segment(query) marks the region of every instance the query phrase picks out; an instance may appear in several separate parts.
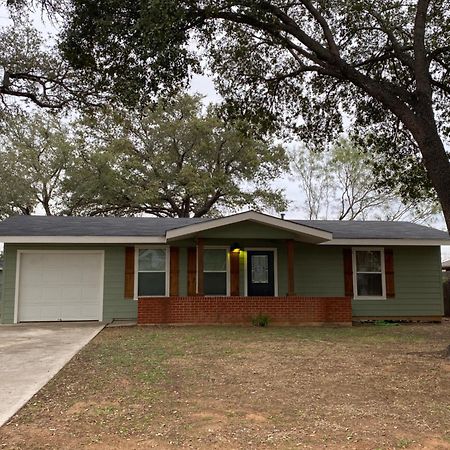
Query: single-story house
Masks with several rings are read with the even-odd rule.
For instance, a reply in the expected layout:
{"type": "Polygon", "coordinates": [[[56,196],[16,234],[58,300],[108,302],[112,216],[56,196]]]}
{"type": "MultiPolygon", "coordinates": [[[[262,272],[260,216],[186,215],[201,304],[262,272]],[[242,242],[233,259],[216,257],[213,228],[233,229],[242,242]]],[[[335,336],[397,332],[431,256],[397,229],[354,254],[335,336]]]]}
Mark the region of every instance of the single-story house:
{"type": "Polygon", "coordinates": [[[251,211],[219,218],[148,218],[15,216],[0,223],[0,240],[5,243],[4,282],[0,321],[7,323],[34,321],[58,321],[136,319],[142,324],[250,323],[253,317],[264,313],[275,323],[350,323],[354,320],[387,319],[441,320],[443,303],[440,246],[450,244],[450,238],[446,232],[406,222],[287,220],[251,211]]]}

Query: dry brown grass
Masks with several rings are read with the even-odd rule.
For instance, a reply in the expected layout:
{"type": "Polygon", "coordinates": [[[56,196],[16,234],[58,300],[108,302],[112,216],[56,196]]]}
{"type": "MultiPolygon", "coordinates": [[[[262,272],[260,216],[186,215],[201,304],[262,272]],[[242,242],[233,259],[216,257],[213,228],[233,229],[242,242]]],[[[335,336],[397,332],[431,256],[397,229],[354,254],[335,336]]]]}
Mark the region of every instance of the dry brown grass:
{"type": "Polygon", "coordinates": [[[440,325],[370,326],[347,328],[282,328],[212,327],[114,328],[106,329],[80,353],[6,425],[0,429],[0,445],[7,449],[82,448],[102,449],[175,448],[327,448],[387,449],[400,448],[450,448],[450,361],[445,351],[450,342],[450,323],[440,325]]]}

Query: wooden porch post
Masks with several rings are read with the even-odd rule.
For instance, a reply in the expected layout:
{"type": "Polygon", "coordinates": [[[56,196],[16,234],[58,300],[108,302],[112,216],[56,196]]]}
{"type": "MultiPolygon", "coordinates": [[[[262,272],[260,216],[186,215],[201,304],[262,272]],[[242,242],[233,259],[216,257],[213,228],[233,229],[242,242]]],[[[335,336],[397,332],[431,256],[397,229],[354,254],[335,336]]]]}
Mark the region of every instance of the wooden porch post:
{"type": "Polygon", "coordinates": [[[204,296],[204,242],[202,238],[198,238],[197,241],[197,295],[204,296]]]}
{"type": "Polygon", "coordinates": [[[169,284],[170,288],[170,296],[175,296],[175,297],[179,295],[179,247],[170,246],[170,280],[169,284]]]}
{"type": "Polygon", "coordinates": [[[288,296],[292,296],[295,295],[295,290],[294,267],[294,240],[290,239],[286,241],[287,249],[287,264],[288,286],[288,296]]]}
{"type": "Polygon", "coordinates": [[[240,260],[240,253],[232,251],[230,253],[230,296],[239,296],[240,292],[239,293],[240,282],[239,278],[240,260]]]}

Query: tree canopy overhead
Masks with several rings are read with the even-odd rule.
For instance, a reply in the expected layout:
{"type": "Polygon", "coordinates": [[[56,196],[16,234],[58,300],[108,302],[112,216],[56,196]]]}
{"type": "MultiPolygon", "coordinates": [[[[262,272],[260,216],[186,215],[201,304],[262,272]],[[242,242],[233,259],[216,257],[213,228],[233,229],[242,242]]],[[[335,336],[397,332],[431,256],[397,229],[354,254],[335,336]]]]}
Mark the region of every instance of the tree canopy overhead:
{"type": "Polygon", "coordinates": [[[0,219],[15,214],[33,214],[38,206],[48,215],[59,214],[65,207],[63,199],[64,191],[63,187],[66,173],[75,151],[69,129],[52,115],[41,112],[34,114],[17,113],[7,117],[3,131],[0,135],[0,219]]]}
{"type": "Polygon", "coordinates": [[[199,217],[216,214],[223,209],[234,210],[250,206],[257,209],[266,208],[282,211],[287,205],[283,192],[269,185],[289,168],[288,158],[283,147],[268,140],[256,139],[245,131],[246,123],[227,123],[218,117],[215,106],[210,106],[204,113],[200,96],[179,95],[168,101],[161,101],[153,110],[144,110],[142,114],[125,110],[116,110],[97,115],[88,121],[82,131],[78,130],[79,141],[76,160],[68,182],[70,197],[67,202],[72,212],[93,215],[104,214],[129,215],[139,213],[146,213],[161,217],[199,217]]]}
{"type": "MultiPolygon", "coordinates": [[[[26,1],[7,1],[11,14],[12,24],[0,27],[0,113],[22,100],[39,107],[49,109],[61,109],[73,106],[90,106],[97,105],[109,98],[108,92],[98,79],[91,79],[81,71],[75,71],[62,56],[53,36],[38,31],[29,19],[28,15],[30,11],[25,7],[26,1]]],[[[42,8],[50,14],[63,13],[62,2],[42,1],[42,8]]],[[[4,3],[0,0],[0,6],[4,3]]]]}
{"type": "Polygon", "coordinates": [[[417,223],[430,224],[436,221],[439,213],[439,205],[434,201],[414,201],[404,202],[399,192],[393,187],[379,187],[373,175],[374,167],[379,162],[367,156],[363,150],[346,139],[339,139],[333,146],[329,152],[318,152],[310,148],[303,148],[292,151],[292,167],[295,177],[305,195],[304,203],[300,205],[310,219],[367,220],[406,220],[417,223]]]}
{"type": "Polygon", "coordinates": [[[53,114],[42,112],[7,117],[4,134],[0,135],[0,218],[16,213],[31,214],[42,208],[47,215],[131,215],[146,213],[161,217],[211,216],[225,210],[238,210],[245,207],[283,211],[288,203],[281,189],[273,188],[270,184],[289,168],[288,158],[283,147],[268,140],[257,139],[246,133],[246,123],[232,124],[219,119],[214,105],[203,111],[200,96],[179,95],[168,101],[161,102],[153,109],[139,112],[115,108],[105,108],[74,122],[61,121],[53,114]]]}
{"type": "Polygon", "coordinates": [[[191,72],[205,66],[211,72],[231,114],[244,115],[267,131],[290,125],[304,141],[316,144],[333,140],[342,130],[342,117],[351,117],[351,129],[363,142],[366,151],[387,154],[386,165],[379,173],[393,183],[402,183],[404,196],[430,195],[430,185],[437,193],[450,229],[450,163],[444,145],[449,136],[450,91],[449,80],[450,58],[450,0],[385,0],[379,3],[368,0],[159,0],[128,1],[108,0],[72,0],[71,14],[63,30],[61,47],[72,66],[98,78],[125,102],[138,103],[159,92],[168,92],[185,84],[191,72]],[[408,189],[419,184],[422,189],[408,189]]]}

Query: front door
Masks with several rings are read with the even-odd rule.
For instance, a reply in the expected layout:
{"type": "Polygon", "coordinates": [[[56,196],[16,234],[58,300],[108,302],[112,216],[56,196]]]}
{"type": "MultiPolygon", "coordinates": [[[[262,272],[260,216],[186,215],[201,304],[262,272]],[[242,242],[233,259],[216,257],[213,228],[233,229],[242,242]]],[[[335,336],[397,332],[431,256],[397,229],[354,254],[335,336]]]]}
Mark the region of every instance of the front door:
{"type": "Polygon", "coordinates": [[[247,253],[247,290],[248,296],[275,296],[274,271],[274,250],[249,250],[247,253]]]}

